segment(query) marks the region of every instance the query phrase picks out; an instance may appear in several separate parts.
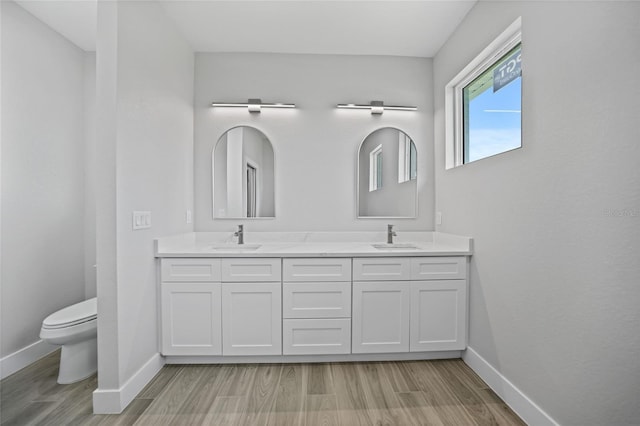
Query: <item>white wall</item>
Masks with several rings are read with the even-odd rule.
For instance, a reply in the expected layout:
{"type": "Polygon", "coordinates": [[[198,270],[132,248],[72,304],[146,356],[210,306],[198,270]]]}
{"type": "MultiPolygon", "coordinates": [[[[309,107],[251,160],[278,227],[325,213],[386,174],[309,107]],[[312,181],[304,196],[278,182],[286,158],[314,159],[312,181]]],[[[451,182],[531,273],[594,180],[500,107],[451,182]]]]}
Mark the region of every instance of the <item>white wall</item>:
{"type": "Polygon", "coordinates": [[[419,166],[419,215],[417,219],[393,219],[399,230],[431,230],[433,226],[433,164],[432,63],[430,59],[398,57],[264,54],[223,54],[197,53],[196,57],[195,124],[195,175],[196,231],[232,231],[239,220],[212,220],[211,155],[215,143],[224,132],[237,125],[253,126],[265,133],[272,143],[275,157],[275,220],[245,221],[248,236],[253,231],[321,231],[382,230],[389,219],[356,219],[356,165],[359,145],[368,134],[381,127],[397,127],[411,136],[417,145],[419,166]],[[209,107],[212,101],[244,102],[248,99],[258,97],[267,102],[295,102],[299,108],[292,110],[265,110],[251,115],[246,109],[209,107]],[[336,104],[349,102],[366,103],[372,100],[382,100],[388,104],[417,105],[417,112],[386,111],[383,115],[373,115],[365,110],[336,110],[336,104]]]}
{"type": "Polygon", "coordinates": [[[157,322],[157,289],[153,238],[192,231],[194,226],[185,222],[185,211],[193,208],[193,99],[194,53],[156,2],[99,2],[98,27],[97,99],[98,117],[97,237],[98,241],[98,335],[99,385],[94,397],[94,409],[99,412],[120,411],[146,382],[147,365],[158,357],[157,322]],[[134,210],[152,211],[152,228],[132,231],[132,214],[134,210]]]}
{"type": "Polygon", "coordinates": [[[561,425],[637,424],[640,417],[640,337],[640,266],[639,260],[640,238],[640,131],[638,126],[640,87],[640,2],[494,2],[479,2],[434,59],[435,93],[436,210],[442,212],[443,222],[438,230],[473,236],[475,244],[470,283],[470,346],[561,425]],[[444,170],[444,86],[483,48],[518,17],[522,15],[523,99],[523,148],[451,170],[444,170]]]}
{"type": "Polygon", "coordinates": [[[85,299],[84,268],[84,225],[85,195],[83,186],[85,169],[83,124],[84,120],[84,73],[85,53],[13,2],[2,2],[2,233],[2,308],[0,357],[4,357],[38,341],[42,320],[54,311],[85,299]]]}

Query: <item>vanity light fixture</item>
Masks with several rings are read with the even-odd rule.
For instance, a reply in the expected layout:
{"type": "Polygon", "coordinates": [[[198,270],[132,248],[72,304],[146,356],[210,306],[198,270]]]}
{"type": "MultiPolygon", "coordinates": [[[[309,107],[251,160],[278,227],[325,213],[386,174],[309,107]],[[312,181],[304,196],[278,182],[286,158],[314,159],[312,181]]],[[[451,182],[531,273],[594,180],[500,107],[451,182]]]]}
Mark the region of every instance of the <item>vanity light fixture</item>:
{"type": "Polygon", "coordinates": [[[336,108],[347,109],[370,109],[372,114],[382,114],[386,110],[392,110],[413,111],[417,110],[417,106],[404,106],[384,105],[383,101],[371,101],[370,105],[358,104],[338,104],[336,108]]]}
{"type": "Polygon", "coordinates": [[[263,103],[261,99],[248,99],[247,103],[236,103],[218,102],[214,102],[210,105],[213,107],[243,107],[248,108],[249,112],[255,112],[260,113],[262,108],[296,108],[296,104],[280,103],[263,103]]]}

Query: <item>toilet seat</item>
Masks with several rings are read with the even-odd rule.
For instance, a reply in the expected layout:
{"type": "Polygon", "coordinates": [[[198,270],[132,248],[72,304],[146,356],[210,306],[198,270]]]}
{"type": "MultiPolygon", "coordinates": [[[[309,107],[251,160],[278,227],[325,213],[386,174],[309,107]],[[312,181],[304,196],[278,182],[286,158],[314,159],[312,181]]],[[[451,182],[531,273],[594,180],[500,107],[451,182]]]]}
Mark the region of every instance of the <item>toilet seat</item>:
{"type": "Polygon", "coordinates": [[[97,319],[97,299],[93,298],[70,306],[60,310],[48,316],[42,323],[42,328],[52,330],[66,328],[92,321],[97,319]]]}

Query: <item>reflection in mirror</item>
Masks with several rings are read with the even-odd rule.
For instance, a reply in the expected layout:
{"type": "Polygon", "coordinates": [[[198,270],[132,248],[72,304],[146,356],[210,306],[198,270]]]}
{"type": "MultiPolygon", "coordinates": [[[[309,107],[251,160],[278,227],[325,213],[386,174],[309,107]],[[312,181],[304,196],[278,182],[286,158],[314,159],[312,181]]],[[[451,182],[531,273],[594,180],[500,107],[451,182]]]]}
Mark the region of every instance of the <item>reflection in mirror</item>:
{"type": "Polygon", "coordinates": [[[224,133],[217,142],[213,154],[213,218],[254,218],[275,217],[274,188],[274,155],[272,145],[266,136],[260,131],[254,128],[245,126],[240,126],[231,129],[224,133]]]}
{"type": "Polygon", "coordinates": [[[417,203],[417,153],[415,145],[411,138],[403,132],[394,128],[381,128],[369,134],[361,144],[358,155],[358,217],[416,217],[417,203]]]}

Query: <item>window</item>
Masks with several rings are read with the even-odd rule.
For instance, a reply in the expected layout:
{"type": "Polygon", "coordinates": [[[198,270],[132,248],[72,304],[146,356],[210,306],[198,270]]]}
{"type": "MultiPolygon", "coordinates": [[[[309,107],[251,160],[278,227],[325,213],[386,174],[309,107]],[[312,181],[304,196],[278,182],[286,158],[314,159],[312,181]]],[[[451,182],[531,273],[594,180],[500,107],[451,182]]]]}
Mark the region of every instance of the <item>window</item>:
{"type": "Polygon", "coordinates": [[[399,163],[398,166],[398,182],[401,183],[416,179],[417,175],[417,154],[415,145],[409,136],[399,131],[398,158],[399,163]]]}
{"type": "Polygon", "coordinates": [[[463,162],[466,163],[521,147],[521,48],[519,44],[463,88],[463,162]]]}
{"type": "Polygon", "coordinates": [[[374,149],[370,153],[370,165],[369,172],[370,176],[369,183],[369,192],[382,188],[382,145],[380,144],[374,149]]]}
{"type": "Polygon", "coordinates": [[[521,70],[522,57],[521,46],[521,23],[519,18],[446,86],[446,165],[447,169],[522,147],[521,136],[522,75],[521,70]]]}

